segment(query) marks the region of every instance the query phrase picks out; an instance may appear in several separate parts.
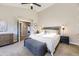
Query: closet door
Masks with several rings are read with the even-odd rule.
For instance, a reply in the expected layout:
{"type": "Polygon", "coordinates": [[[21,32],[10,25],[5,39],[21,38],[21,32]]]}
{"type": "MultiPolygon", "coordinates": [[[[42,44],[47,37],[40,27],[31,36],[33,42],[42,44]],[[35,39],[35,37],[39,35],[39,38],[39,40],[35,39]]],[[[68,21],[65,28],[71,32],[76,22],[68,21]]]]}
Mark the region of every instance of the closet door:
{"type": "Polygon", "coordinates": [[[20,41],[23,40],[28,37],[28,25],[30,25],[30,23],[28,22],[21,21],[20,24],[20,41]]]}

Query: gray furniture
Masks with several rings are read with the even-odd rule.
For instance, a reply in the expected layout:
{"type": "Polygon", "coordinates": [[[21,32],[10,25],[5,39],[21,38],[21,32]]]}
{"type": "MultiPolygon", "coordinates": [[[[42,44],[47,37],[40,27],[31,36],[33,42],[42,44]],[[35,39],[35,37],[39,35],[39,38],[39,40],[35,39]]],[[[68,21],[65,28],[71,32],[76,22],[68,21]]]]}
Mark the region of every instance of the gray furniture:
{"type": "Polygon", "coordinates": [[[40,42],[30,38],[27,38],[24,42],[24,46],[28,48],[35,56],[41,56],[45,55],[46,51],[47,53],[47,48],[45,43],[40,42]]]}
{"type": "Polygon", "coordinates": [[[63,43],[69,44],[69,36],[60,36],[60,42],[63,43]]]}
{"type": "Polygon", "coordinates": [[[0,34],[0,46],[8,45],[9,44],[13,43],[13,34],[11,33],[3,33],[5,34],[0,34]]]}

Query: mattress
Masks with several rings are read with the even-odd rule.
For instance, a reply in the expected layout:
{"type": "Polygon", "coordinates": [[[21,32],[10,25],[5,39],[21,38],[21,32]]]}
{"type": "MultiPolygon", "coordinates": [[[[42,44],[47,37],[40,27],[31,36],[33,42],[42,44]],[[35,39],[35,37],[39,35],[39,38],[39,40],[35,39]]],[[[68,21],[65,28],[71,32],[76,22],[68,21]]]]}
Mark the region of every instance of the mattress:
{"type": "Polygon", "coordinates": [[[56,34],[55,35],[53,34],[31,34],[30,37],[31,38],[35,40],[37,40],[41,42],[46,43],[48,50],[49,52],[50,50],[51,54],[52,56],[54,52],[56,47],[59,42],[60,38],[60,36],[56,34]]]}

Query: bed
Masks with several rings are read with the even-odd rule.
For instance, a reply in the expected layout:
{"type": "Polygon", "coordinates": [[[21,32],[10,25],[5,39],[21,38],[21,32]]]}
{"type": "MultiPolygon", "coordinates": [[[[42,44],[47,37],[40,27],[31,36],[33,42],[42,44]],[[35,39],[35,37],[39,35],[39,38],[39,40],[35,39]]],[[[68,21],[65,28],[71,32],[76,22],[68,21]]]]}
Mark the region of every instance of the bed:
{"type": "Polygon", "coordinates": [[[30,37],[31,38],[38,41],[45,43],[46,43],[48,50],[51,54],[52,56],[54,52],[56,47],[58,44],[60,40],[60,28],[62,27],[58,26],[54,26],[56,27],[43,27],[42,30],[44,31],[38,34],[31,34],[30,37]]]}
{"type": "Polygon", "coordinates": [[[41,41],[39,42],[46,43],[47,47],[47,49],[51,54],[52,56],[54,52],[56,47],[58,44],[60,40],[60,34],[59,36],[60,32],[60,26],[56,26],[54,27],[45,27],[41,28],[43,29],[43,32],[41,32],[38,34],[30,34],[32,35],[28,36],[34,40],[41,41]]]}

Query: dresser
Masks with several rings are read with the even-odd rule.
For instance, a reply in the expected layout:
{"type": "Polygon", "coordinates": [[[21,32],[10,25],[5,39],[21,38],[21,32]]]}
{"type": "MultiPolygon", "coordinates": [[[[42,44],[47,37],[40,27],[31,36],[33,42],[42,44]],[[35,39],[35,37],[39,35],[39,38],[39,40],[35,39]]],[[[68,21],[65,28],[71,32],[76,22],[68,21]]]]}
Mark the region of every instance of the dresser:
{"type": "Polygon", "coordinates": [[[9,45],[7,44],[12,44],[13,42],[13,34],[11,33],[0,33],[0,46],[9,45]]]}

